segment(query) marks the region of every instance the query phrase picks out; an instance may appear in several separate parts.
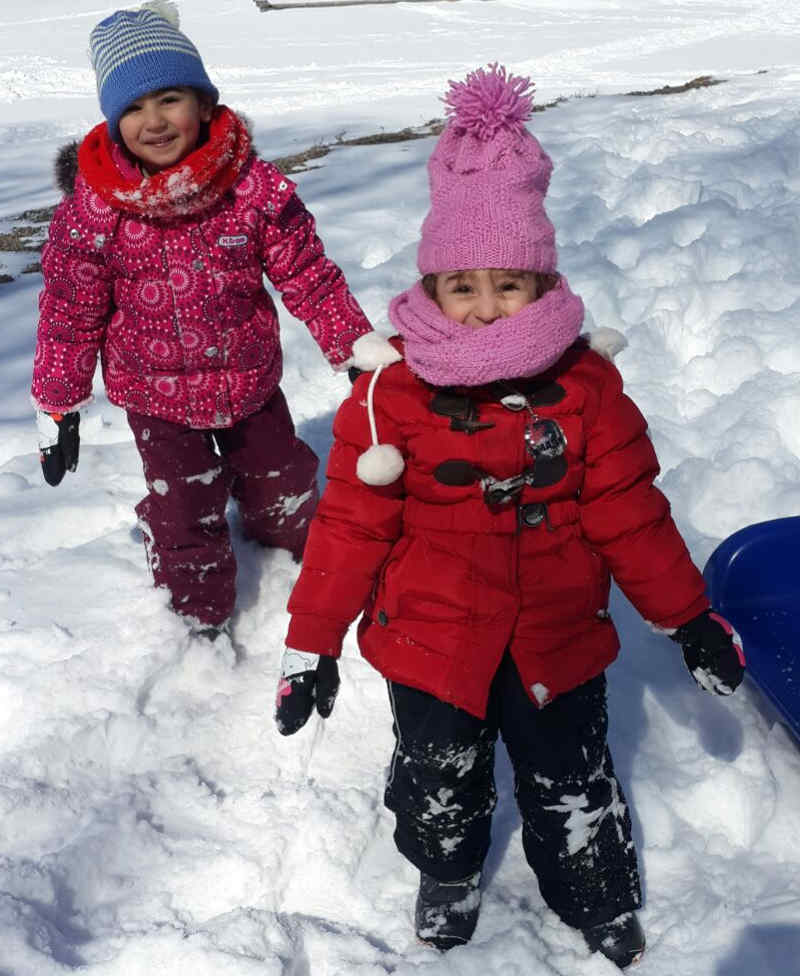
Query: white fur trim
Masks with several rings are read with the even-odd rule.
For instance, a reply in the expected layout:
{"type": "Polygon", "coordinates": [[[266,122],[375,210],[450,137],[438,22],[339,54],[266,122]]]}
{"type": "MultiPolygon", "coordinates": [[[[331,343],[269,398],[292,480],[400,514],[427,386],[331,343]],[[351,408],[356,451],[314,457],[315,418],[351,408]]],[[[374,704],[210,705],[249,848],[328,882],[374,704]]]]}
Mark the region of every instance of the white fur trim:
{"type": "Polygon", "coordinates": [[[591,349],[595,351],[611,362],[628,344],[626,337],[616,329],[608,327],[602,327],[592,332],[583,335],[588,341],[591,349]]]}
{"type": "Polygon", "coordinates": [[[399,478],[405,468],[405,462],[399,450],[394,445],[377,443],[372,445],[358,457],[356,472],[359,479],[366,484],[377,486],[389,485],[399,478]]]}
{"type": "Polygon", "coordinates": [[[171,0],[149,0],[141,5],[141,10],[148,10],[161,17],[177,29],[180,25],[180,15],[176,4],[171,0]]]}
{"type": "Polygon", "coordinates": [[[385,337],[376,332],[372,331],[361,336],[353,342],[351,360],[349,364],[363,371],[372,371],[381,366],[389,365],[402,359],[402,355],[389,342],[385,337]]]}

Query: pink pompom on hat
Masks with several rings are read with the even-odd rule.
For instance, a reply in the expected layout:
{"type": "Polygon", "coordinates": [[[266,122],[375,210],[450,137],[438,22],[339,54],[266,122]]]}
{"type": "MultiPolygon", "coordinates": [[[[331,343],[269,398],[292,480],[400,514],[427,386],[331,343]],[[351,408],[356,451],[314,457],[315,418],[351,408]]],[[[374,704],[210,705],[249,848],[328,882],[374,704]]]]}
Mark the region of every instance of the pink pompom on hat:
{"type": "Polygon", "coordinates": [[[448,121],[428,162],[431,208],[424,222],[418,253],[418,267],[421,274],[484,268],[517,269],[550,273],[556,270],[555,231],[543,207],[553,163],[524,125],[533,113],[533,85],[530,79],[509,74],[504,67],[493,64],[470,73],[464,82],[451,82],[445,100],[448,121]]]}

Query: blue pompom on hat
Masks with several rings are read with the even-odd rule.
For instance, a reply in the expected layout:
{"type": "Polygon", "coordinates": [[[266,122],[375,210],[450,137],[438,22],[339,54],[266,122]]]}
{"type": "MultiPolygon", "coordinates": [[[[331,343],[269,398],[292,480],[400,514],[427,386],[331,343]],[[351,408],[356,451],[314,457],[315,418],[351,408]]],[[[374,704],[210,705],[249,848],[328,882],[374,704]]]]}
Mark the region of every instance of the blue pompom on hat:
{"type": "Polygon", "coordinates": [[[101,109],[107,120],[109,133],[113,141],[120,142],[119,121],[125,109],[133,102],[150,92],[179,86],[190,87],[208,95],[216,105],[220,94],[208,77],[199,53],[193,43],[180,31],[177,8],[167,0],[155,0],[136,10],[118,10],[98,24],[90,34],[90,56],[97,78],[98,95],[101,109]]]}

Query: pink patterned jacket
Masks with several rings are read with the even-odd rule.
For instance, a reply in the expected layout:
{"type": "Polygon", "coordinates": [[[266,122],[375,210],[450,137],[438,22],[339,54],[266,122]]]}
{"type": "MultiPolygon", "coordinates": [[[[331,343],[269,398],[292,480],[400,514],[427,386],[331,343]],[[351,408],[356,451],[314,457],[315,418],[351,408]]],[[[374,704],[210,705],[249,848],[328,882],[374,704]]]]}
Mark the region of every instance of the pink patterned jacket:
{"type": "Polygon", "coordinates": [[[349,358],[353,341],[372,328],[350,292],[340,269],[326,257],[312,217],[295,192],[295,185],[272,165],[247,151],[233,184],[198,213],[166,205],[162,197],[156,213],[135,213],[109,204],[107,187],[99,187],[96,166],[85,173],[83,146],[62,157],[62,188],[67,193],[54,215],[41,262],[44,278],[32,388],[33,400],[40,410],[64,413],[88,402],[99,350],[108,399],[127,410],[198,428],[228,427],[260,408],[275,391],[283,371],[277,311],[262,282],[263,272],[278,289],[288,310],[306,324],[332,366],[339,366],[349,358]]]}

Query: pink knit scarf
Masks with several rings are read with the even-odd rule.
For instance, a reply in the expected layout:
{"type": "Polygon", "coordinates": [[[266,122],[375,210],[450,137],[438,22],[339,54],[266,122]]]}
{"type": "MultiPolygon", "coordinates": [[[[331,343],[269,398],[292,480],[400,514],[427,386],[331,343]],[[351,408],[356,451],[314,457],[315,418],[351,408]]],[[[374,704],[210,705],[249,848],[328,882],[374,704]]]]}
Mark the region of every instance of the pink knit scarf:
{"type": "Polygon", "coordinates": [[[583,320],[583,301],[570,290],[565,278],[560,276],[555,287],[511,317],[502,318],[480,329],[472,329],[445,317],[436,303],[427,296],[420,282],[394,298],[389,307],[390,320],[405,340],[405,358],[411,370],[429,383],[439,386],[463,385],[476,386],[497,380],[536,375],[553,365],[578,337],[583,320]]]}

